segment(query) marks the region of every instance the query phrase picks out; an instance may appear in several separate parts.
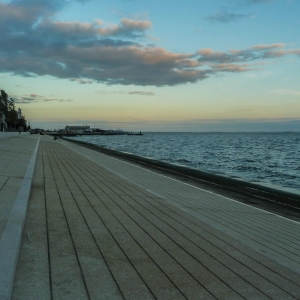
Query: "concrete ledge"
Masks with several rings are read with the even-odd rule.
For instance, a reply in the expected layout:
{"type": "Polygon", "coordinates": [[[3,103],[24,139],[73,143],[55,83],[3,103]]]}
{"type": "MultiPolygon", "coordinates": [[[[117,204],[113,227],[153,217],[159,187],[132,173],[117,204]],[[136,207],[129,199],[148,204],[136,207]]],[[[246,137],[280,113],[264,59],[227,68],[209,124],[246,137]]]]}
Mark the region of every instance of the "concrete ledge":
{"type": "Polygon", "coordinates": [[[183,166],[164,162],[160,161],[150,158],[138,156],[133,154],[110,149],[106,148],[93,144],[65,138],[68,141],[85,147],[99,152],[111,156],[116,157],[134,162],[141,163],[145,166],[153,166],[167,171],[176,173],[180,175],[189,176],[198,179],[206,180],[206,181],[222,185],[240,188],[241,187],[245,187],[271,194],[277,197],[280,197],[291,201],[300,202],[300,194],[284,191],[245,181],[224,176],[214,174],[183,166]]]}
{"type": "Polygon", "coordinates": [[[16,137],[21,136],[28,135],[31,133],[27,132],[21,132],[21,134],[18,133],[20,132],[0,132],[0,139],[3,139],[12,137],[16,137]]]}
{"type": "Polygon", "coordinates": [[[0,241],[0,300],[10,299],[11,296],[15,273],[17,265],[23,230],[26,216],[32,181],[35,165],[39,144],[40,139],[39,138],[31,158],[23,180],[13,206],[5,228],[0,241]]]}

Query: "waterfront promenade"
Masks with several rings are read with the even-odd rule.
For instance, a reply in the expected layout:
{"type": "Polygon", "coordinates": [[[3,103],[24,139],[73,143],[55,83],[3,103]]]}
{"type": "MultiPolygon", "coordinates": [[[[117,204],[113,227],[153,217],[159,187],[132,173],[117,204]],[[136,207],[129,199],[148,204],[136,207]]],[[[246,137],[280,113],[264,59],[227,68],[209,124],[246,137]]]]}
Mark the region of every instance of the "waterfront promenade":
{"type": "MultiPolygon", "coordinates": [[[[12,284],[12,299],[250,299],[300,299],[300,224],[265,211],[259,210],[216,194],[211,193],[139,167],[64,141],[58,142],[47,136],[37,136],[2,139],[0,145],[1,168],[0,200],[5,210],[1,215],[0,248],[7,225],[13,217],[15,204],[14,199],[23,198],[20,190],[28,180],[27,176],[39,145],[37,153],[26,220],[15,274],[12,284]]],[[[5,300],[3,291],[6,287],[0,284],[0,294],[5,300]]]]}

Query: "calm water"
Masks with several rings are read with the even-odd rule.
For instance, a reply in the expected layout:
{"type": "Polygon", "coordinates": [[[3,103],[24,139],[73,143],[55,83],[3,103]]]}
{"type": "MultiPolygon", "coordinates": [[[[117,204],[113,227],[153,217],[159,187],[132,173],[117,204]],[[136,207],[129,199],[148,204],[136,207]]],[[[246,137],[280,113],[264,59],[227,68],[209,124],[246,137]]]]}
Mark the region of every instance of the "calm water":
{"type": "Polygon", "coordinates": [[[227,176],[274,187],[280,189],[286,189],[300,194],[300,133],[146,133],[142,136],[101,136],[87,137],[89,136],[75,137],[74,139],[125,152],[133,153],[140,156],[149,157],[174,164],[178,164],[208,172],[227,176]]]}

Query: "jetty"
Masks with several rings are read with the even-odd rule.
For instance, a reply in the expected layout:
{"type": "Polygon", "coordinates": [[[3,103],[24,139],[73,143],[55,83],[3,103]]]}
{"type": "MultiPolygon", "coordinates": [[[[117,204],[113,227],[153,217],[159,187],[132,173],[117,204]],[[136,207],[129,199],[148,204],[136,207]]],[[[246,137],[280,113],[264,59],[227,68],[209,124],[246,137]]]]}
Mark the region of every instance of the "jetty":
{"type": "Polygon", "coordinates": [[[271,211],[246,204],[217,189],[213,191],[145,166],[87,148],[66,140],[53,140],[53,136],[21,134],[8,137],[0,134],[0,161],[0,299],[209,299],[300,299],[300,224],[297,220],[297,209],[293,220],[271,211]]]}

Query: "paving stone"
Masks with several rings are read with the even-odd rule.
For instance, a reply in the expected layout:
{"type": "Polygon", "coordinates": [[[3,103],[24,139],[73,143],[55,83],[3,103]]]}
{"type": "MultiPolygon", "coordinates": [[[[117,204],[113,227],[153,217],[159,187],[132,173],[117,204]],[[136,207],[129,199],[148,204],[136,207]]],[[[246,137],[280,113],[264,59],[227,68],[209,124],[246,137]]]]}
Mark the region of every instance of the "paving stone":
{"type": "Polygon", "coordinates": [[[261,247],[274,247],[274,238],[277,244],[287,241],[284,254],[292,258],[297,255],[300,247],[294,235],[299,231],[299,225],[237,203],[169,179],[148,171],[74,145],[73,149],[90,158],[90,160],[66,147],[70,143],[53,141],[51,137],[43,136],[40,144],[25,230],[31,232],[34,243],[30,244],[24,235],[13,293],[15,299],[22,299],[21,292],[24,286],[24,295],[35,300],[38,291],[45,290],[39,299],[68,299],[252,299],[300,299],[299,275],[288,264],[284,265],[252,249],[242,231],[250,226],[256,242],[265,241],[261,247]],[[271,225],[277,226],[281,236],[275,237],[271,225]],[[240,230],[240,237],[236,239],[231,230],[240,230]],[[30,294],[33,283],[39,288],[30,294]],[[264,225],[269,226],[265,237],[263,231],[264,225]],[[256,224],[251,225],[252,217],[256,224]]]}

